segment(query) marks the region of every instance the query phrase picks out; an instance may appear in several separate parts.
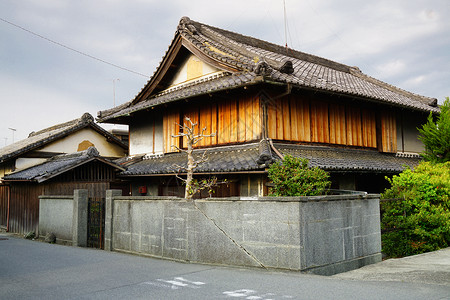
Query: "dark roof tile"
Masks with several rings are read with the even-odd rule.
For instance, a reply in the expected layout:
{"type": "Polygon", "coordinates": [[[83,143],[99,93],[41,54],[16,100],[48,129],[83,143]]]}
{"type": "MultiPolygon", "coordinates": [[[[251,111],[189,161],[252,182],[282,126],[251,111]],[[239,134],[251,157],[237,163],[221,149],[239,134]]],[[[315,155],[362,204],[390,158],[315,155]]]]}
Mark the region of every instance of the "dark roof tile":
{"type": "MultiPolygon", "coordinates": [[[[383,82],[364,74],[357,67],[352,67],[298,51],[257,39],[196,22],[186,17],[181,19],[175,38],[180,36],[206,55],[234,67],[238,70],[234,75],[228,74],[224,77],[231,76],[236,80],[234,84],[227,86],[228,80],[213,78],[208,79],[215,84],[211,86],[205,82],[194,82],[195,88],[190,85],[180,86],[181,90],[171,89],[164,94],[164,100],[160,94],[155,94],[146,99],[140,99],[137,103],[133,100],[118,108],[99,112],[99,120],[104,121],[139,110],[184,98],[217,91],[227,88],[233,88],[252,83],[256,77],[256,68],[259,62],[266,61],[273,71],[269,74],[265,74],[269,79],[302,87],[335,92],[361,97],[366,99],[423,111],[439,112],[435,99],[414,94],[383,82]],[[290,76],[279,71],[282,62],[287,60],[292,61],[294,71],[290,76]],[[195,28],[194,34],[191,28],[195,28]]],[[[153,81],[151,77],[147,86],[153,81]]]]}
{"type": "MultiPolygon", "coordinates": [[[[420,162],[420,157],[399,157],[394,154],[386,154],[373,150],[366,150],[316,146],[299,145],[275,143],[274,146],[284,155],[291,155],[308,159],[311,166],[335,172],[366,172],[397,173],[403,171],[406,166],[414,167],[420,162]]],[[[202,173],[262,171],[275,159],[280,159],[271,150],[266,141],[258,143],[220,147],[206,149],[198,149],[194,151],[196,157],[200,157],[206,150],[208,160],[197,167],[195,172],[202,173]]],[[[124,176],[167,174],[174,174],[179,171],[185,174],[185,169],[179,170],[176,166],[186,167],[187,156],[185,152],[180,153],[171,153],[150,157],[146,159],[136,158],[129,164],[125,158],[118,161],[128,169],[120,174],[124,176]]]]}
{"type": "Polygon", "coordinates": [[[88,148],[90,149],[70,154],[65,154],[54,156],[43,163],[20,171],[15,172],[3,177],[3,181],[29,181],[42,182],[67,171],[91,161],[96,160],[101,161],[118,169],[124,169],[108,160],[100,157],[98,151],[93,147],[88,148]]]}

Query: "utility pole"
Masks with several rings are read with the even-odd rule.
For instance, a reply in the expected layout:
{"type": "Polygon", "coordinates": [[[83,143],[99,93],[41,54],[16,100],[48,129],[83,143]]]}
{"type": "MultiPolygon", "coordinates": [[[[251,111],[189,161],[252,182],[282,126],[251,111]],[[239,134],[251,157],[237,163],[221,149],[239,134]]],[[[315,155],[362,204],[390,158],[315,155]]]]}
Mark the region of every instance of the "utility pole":
{"type": "Polygon", "coordinates": [[[113,101],[114,105],[113,107],[114,107],[116,106],[115,101],[115,82],[116,80],[119,81],[121,80],[117,78],[118,79],[113,79],[113,97],[114,103],[113,101]]]}
{"type": "Polygon", "coordinates": [[[17,129],[11,128],[7,128],[12,131],[12,143],[14,143],[14,134],[16,130],[17,129]]]}

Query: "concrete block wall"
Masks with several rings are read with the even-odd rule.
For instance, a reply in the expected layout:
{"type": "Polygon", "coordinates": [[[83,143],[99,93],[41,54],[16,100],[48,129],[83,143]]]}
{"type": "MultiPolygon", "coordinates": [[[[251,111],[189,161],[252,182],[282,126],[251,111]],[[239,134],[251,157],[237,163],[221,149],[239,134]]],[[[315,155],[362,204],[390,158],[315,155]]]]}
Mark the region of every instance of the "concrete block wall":
{"type": "Polygon", "coordinates": [[[78,190],[74,190],[74,196],[46,196],[44,195],[39,197],[40,204],[39,209],[39,236],[44,236],[48,233],[53,233],[56,237],[58,243],[72,243],[73,246],[78,246],[83,247],[87,246],[88,207],[88,191],[83,189],[78,190]]]}
{"type": "Polygon", "coordinates": [[[332,274],[352,269],[381,260],[381,239],[379,217],[379,195],[351,195],[286,198],[261,197],[256,200],[242,200],[238,198],[218,198],[189,201],[177,198],[161,197],[131,197],[113,196],[109,192],[106,202],[111,206],[110,213],[106,212],[106,222],[112,227],[109,231],[105,229],[105,240],[109,239],[110,245],[109,250],[113,250],[185,261],[226,265],[245,266],[306,271],[322,274],[332,274]]]}
{"type": "Polygon", "coordinates": [[[39,206],[39,236],[44,236],[48,233],[54,233],[58,240],[65,242],[72,241],[72,231],[73,209],[73,196],[39,196],[40,203],[39,206]]]}

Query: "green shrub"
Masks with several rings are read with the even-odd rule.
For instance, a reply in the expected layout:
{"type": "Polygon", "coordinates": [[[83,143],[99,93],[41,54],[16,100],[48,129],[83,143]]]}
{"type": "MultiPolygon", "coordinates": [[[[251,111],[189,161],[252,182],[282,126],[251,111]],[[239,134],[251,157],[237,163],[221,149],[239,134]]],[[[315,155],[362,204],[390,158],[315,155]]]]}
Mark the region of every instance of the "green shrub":
{"type": "Polygon", "coordinates": [[[383,215],[381,224],[382,232],[382,247],[385,254],[390,257],[400,257],[418,254],[450,246],[450,162],[433,164],[429,162],[422,162],[413,170],[407,169],[397,176],[393,176],[392,179],[387,178],[391,185],[381,196],[385,199],[397,198],[397,201],[387,201],[382,204],[383,215]]]}
{"type": "Polygon", "coordinates": [[[329,180],[329,175],[327,172],[316,167],[312,168],[308,167],[308,160],[287,155],[281,162],[276,162],[271,165],[268,171],[268,176],[274,186],[270,188],[269,195],[272,196],[312,196],[324,194],[331,184],[329,180]]]}
{"type": "Polygon", "coordinates": [[[443,104],[440,108],[441,112],[436,118],[436,122],[434,122],[433,114],[430,112],[426,123],[421,128],[417,128],[420,134],[419,138],[425,146],[425,150],[422,154],[425,160],[438,163],[442,163],[450,160],[450,100],[447,96],[443,104]]]}

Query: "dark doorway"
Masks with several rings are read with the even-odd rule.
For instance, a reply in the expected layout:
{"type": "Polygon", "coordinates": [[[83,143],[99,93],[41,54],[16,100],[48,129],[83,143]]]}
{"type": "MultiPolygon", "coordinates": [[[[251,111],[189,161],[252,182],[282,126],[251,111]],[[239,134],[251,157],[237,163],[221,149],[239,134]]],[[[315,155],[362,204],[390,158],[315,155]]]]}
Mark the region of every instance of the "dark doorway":
{"type": "Polygon", "coordinates": [[[104,249],[104,239],[105,217],[105,198],[93,197],[88,199],[88,222],[87,235],[88,233],[87,242],[87,247],[102,249],[104,249]]]}

